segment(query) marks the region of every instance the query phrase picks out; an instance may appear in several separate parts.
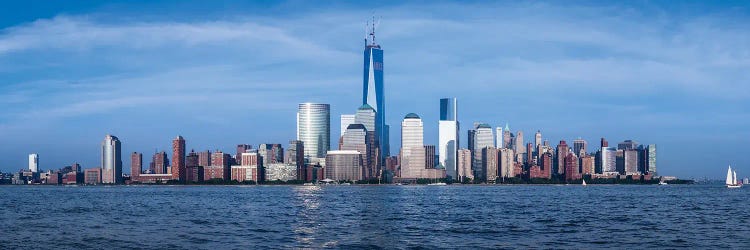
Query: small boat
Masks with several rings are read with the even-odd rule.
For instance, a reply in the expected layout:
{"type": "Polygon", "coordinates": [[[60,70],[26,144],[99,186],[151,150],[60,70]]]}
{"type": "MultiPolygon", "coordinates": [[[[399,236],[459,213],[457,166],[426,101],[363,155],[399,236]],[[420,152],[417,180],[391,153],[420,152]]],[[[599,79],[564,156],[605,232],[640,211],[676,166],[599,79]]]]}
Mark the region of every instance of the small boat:
{"type": "Polygon", "coordinates": [[[663,180],[659,180],[661,181],[657,184],[660,185],[668,185],[668,183],[667,183],[663,180]]]}
{"type": "Polygon", "coordinates": [[[731,164],[728,169],[727,175],[726,178],[726,184],[727,188],[739,188],[743,185],[740,183],[738,183],[736,175],[736,171],[732,171],[731,166],[731,164]]]}
{"type": "Polygon", "coordinates": [[[582,180],[582,186],[587,186],[587,182],[586,184],[585,180],[586,179],[582,180]]]}
{"type": "Polygon", "coordinates": [[[432,183],[426,184],[429,186],[444,186],[448,184],[441,182],[437,182],[439,183],[432,183]]]}

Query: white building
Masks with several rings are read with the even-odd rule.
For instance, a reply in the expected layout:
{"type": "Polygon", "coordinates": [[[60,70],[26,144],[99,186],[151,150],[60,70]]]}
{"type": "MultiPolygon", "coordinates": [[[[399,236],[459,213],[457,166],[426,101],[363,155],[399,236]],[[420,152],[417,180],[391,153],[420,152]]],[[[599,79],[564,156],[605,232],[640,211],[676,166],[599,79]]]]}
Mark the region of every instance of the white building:
{"type": "Polygon", "coordinates": [[[34,153],[35,154],[29,154],[29,159],[28,165],[29,163],[29,171],[33,172],[35,173],[39,171],[38,154],[34,153]]]}
{"type": "Polygon", "coordinates": [[[439,140],[438,145],[438,165],[445,169],[447,175],[454,179],[458,179],[457,168],[457,161],[459,142],[459,125],[457,117],[457,98],[444,98],[440,100],[439,140]]]}
{"type": "Polygon", "coordinates": [[[423,139],[423,123],[420,117],[413,113],[407,114],[402,122],[401,155],[401,178],[420,178],[420,169],[425,169],[425,155],[423,139]]]}

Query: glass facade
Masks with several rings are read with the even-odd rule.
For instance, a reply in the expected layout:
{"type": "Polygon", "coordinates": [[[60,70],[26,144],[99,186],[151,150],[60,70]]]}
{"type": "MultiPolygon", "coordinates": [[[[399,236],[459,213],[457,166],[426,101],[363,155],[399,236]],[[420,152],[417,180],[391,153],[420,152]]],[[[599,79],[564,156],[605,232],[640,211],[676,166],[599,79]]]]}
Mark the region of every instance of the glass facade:
{"type": "Polygon", "coordinates": [[[376,111],[375,124],[375,132],[381,147],[382,157],[390,156],[389,147],[389,137],[387,125],[385,123],[385,103],[384,88],[383,65],[383,50],[374,42],[366,45],[364,52],[363,96],[362,103],[371,106],[376,111]]]}
{"type": "Polygon", "coordinates": [[[305,158],[321,158],[325,157],[327,151],[330,150],[330,104],[307,103],[303,103],[298,105],[297,122],[297,140],[304,142],[304,154],[305,158]]]}
{"type": "Polygon", "coordinates": [[[102,155],[101,159],[102,177],[102,183],[122,183],[122,169],[121,148],[121,144],[118,138],[114,136],[110,135],[106,135],[104,140],[102,143],[102,155]]]}

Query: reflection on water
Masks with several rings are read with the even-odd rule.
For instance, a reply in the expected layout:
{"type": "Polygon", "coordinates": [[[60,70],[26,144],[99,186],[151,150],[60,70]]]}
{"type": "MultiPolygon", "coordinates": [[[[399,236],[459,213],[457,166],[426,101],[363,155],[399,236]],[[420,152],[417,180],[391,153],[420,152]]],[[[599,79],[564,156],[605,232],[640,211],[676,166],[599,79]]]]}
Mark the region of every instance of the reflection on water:
{"type": "Polygon", "coordinates": [[[151,248],[245,249],[268,248],[387,248],[620,248],[631,246],[638,248],[724,248],[747,249],[750,245],[750,210],[745,205],[750,197],[750,189],[729,190],[721,186],[548,186],[355,186],[252,186],[248,187],[220,186],[189,187],[181,186],[59,187],[31,186],[1,186],[0,194],[0,248],[151,248]]]}

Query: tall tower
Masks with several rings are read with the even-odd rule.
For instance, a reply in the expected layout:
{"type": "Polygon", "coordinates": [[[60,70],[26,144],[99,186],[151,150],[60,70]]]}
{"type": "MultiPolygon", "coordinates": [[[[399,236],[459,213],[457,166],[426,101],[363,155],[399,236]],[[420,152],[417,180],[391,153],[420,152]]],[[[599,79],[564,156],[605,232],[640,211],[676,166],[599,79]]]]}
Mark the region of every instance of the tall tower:
{"type": "Polygon", "coordinates": [[[423,123],[421,119],[417,114],[409,113],[403,118],[401,132],[402,132],[401,143],[401,178],[419,178],[420,170],[425,168],[425,155],[423,137],[423,123]]]}
{"type": "Polygon", "coordinates": [[[181,136],[177,136],[172,142],[173,155],[172,156],[172,172],[171,170],[172,178],[175,180],[181,181],[181,182],[186,180],[186,165],[185,161],[186,153],[186,147],[184,138],[181,136]]]}
{"type": "Polygon", "coordinates": [[[298,105],[297,122],[297,140],[304,142],[304,155],[306,159],[313,158],[325,158],[326,153],[330,148],[330,104],[308,103],[302,103],[298,105]]]}
{"type": "Polygon", "coordinates": [[[389,148],[389,129],[385,122],[386,113],[385,106],[383,66],[383,51],[380,46],[375,42],[375,31],[377,25],[373,17],[372,23],[367,25],[370,33],[365,37],[363,85],[363,104],[367,104],[374,108],[376,113],[375,122],[375,127],[376,136],[380,143],[381,161],[390,155],[389,148]]]}
{"type": "Polygon", "coordinates": [[[102,183],[107,184],[118,184],[123,182],[122,175],[121,143],[117,137],[107,134],[104,139],[102,143],[101,162],[102,183]]]}
{"type": "Polygon", "coordinates": [[[457,163],[459,139],[459,124],[457,118],[457,102],[456,98],[444,98],[440,100],[440,111],[438,157],[439,165],[445,168],[447,176],[456,179],[458,178],[457,169],[457,163]]]}
{"type": "Polygon", "coordinates": [[[33,153],[35,154],[29,154],[29,171],[34,172],[34,173],[38,172],[38,165],[39,167],[38,160],[39,160],[38,155],[38,154],[33,153]]]}

